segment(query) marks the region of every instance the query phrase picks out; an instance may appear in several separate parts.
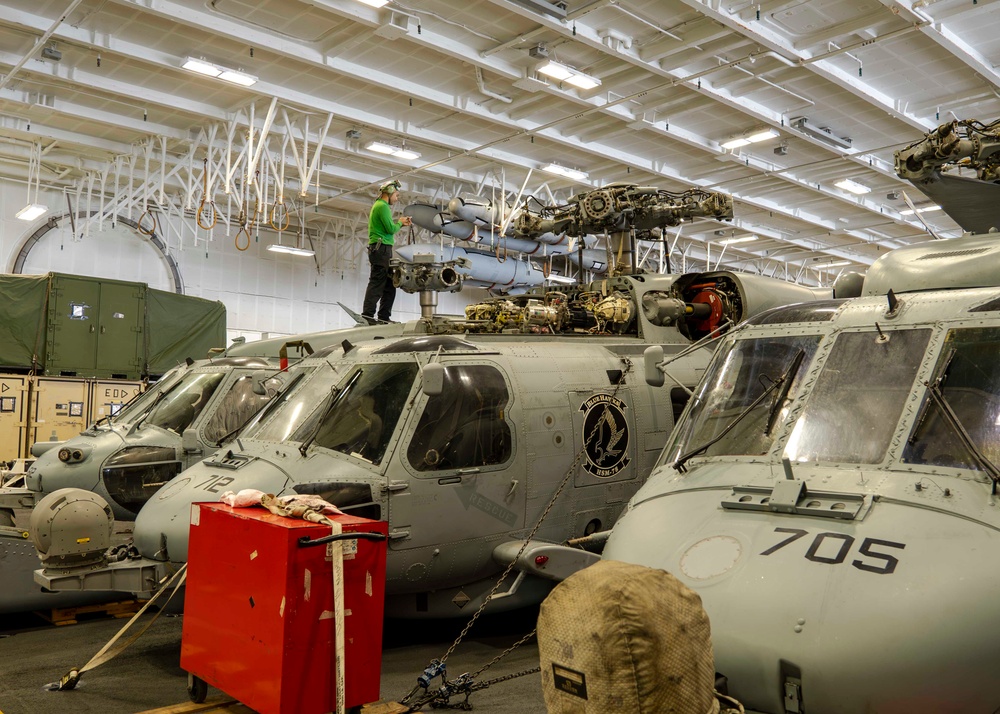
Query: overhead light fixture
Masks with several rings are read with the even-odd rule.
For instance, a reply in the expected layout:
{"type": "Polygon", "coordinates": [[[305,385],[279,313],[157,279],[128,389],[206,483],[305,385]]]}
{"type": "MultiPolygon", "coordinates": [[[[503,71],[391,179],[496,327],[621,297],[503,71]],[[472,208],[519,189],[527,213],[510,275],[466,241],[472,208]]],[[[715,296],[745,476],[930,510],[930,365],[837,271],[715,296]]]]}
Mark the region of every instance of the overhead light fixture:
{"type": "Polygon", "coordinates": [[[764,129],[754,129],[721,144],[721,148],[729,150],[775,138],[780,135],[776,129],[768,127],[764,129]]]}
{"type": "Polygon", "coordinates": [[[863,195],[871,192],[872,188],[848,178],[837,182],[833,185],[856,195],[863,195]]]}
{"type": "Polygon", "coordinates": [[[556,61],[550,60],[546,60],[536,67],[537,72],[553,78],[558,81],[562,81],[582,89],[592,89],[601,85],[601,80],[556,61]]]}
{"type": "Polygon", "coordinates": [[[819,127],[810,123],[808,117],[796,117],[790,121],[791,126],[812,137],[823,140],[840,147],[844,149],[848,149],[852,148],[852,140],[848,137],[842,137],[835,135],[829,127],[819,127]]]}
{"type": "Polygon", "coordinates": [[[587,179],[589,175],[587,172],[569,168],[553,163],[551,163],[541,169],[547,172],[563,176],[574,180],[581,181],[587,179]]]}
{"type": "Polygon", "coordinates": [[[25,221],[32,221],[38,218],[48,212],[48,207],[41,204],[34,203],[27,205],[16,213],[16,218],[25,221]]]}
{"type": "Polygon", "coordinates": [[[357,0],[361,3],[375,8],[380,8],[387,4],[390,0],[357,0]]]}
{"type": "Polygon", "coordinates": [[[553,78],[559,81],[563,81],[572,76],[572,72],[569,67],[557,62],[551,60],[547,60],[538,66],[536,71],[540,73],[553,78]]]}
{"type": "MultiPolygon", "coordinates": [[[[940,205],[933,204],[933,205],[924,206],[916,209],[916,213],[923,213],[937,211],[942,210],[940,205]]],[[[914,215],[914,211],[909,209],[900,212],[900,215],[914,215]]]]}
{"type": "Polygon", "coordinates": [[[759,237],[756,235],[748,235],[750,236],[735,237],[720,241],[718,241],[718,245],[729,245],[749,242],[756,241],[759,237]]]}
{"type": "Polygon", "coordinates": [[[268,251],[278,253],[284,253],[299,256],[310,257],[316,255],[314,250],[301,248],[279,244],[270,244],[267,249],[268,251]]]}
{"type": "Polygon", "coordinates": [[[601,81],[598,79],[589,75],[580,73],[578,74],[573,74],[565,80],[567,83],[582,89],[593,89],[601,85],[601,81]]]}
{"type": "Polygon", "coordinates": [[[389,144],[377,141],[373,141],[366,145],[366,149],[379,153],[386,154],[391,154],[395,152],[397,148],[389,144]]]}
{"type": "Polygon", "coordinates": [[[219,79],[247,87],[254,85],[258,81],[257,77],[235,70],[225,70],[219,75],[219,79]]]}
{"type": "Polygon", "coordinates": [[[818,266],[820,269],[824,269],[836,267],[841,267],[850,265],[852,261],[845,260],[841,261],[833,262],[818,266]]]}
{"type": "Polygon", "coordinates": [[[223,70],[213,64],[200,60],[194,58],[188,57],[182,65],[183,68],[206,76],[217,77],[221,75],[223,70]]]}
{"type": "Polygon", "coordinates": [[[372,141],[367,144],[365,148],[371,151],[388,155],[392,155],[407,160],[414,160],[420,157],[420,153],[406,148],[405,145],[401,147],[378,141],[372,141]]]}
{"type": "Polygon", "coordinates": [[[251,86],[257,82],[258,78],[254,76],[238,70],[231,69],[214,64],[205,60],[188,57],[181,66],[183,68],[193,72],[243,86],[247,87],[251,86]]]}

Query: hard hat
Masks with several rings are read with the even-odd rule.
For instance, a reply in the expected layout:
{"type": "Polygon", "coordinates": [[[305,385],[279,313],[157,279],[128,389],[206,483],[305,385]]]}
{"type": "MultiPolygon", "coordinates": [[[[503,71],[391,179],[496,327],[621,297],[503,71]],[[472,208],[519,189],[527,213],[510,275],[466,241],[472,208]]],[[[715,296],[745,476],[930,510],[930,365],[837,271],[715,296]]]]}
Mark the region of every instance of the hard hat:
{"type": "Polygon", "coordinates": [[[401,183],[397,180],[392,180],[387,182],[380,186],[379,190],[380,194],[386,194],[390,195],[401,188],[401,183]]]}

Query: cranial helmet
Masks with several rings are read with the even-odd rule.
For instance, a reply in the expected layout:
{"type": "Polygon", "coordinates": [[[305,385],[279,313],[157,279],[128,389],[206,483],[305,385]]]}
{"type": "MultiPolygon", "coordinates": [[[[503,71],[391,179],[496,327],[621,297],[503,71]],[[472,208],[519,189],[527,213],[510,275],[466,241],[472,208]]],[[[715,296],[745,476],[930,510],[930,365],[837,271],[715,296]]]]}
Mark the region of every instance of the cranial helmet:
{"type": "Polygon", "coordinates": [[[383,184],[379,189],[380,194],[384,194],[391,195],[402,187],[398,180],[393,180],[383,184]]]}

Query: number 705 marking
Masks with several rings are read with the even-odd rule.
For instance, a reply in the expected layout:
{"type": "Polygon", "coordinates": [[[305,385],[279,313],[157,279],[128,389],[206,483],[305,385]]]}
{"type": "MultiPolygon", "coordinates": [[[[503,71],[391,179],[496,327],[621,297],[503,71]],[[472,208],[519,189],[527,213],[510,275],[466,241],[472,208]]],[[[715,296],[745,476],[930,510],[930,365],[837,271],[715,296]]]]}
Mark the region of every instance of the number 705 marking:
{"type": "MultiPolygon", "coordinates": [[[[816,535],[805,554],[806,558],[813,562],[836,565],[844,562],[855,541],[854,537],[841,533],[824,532],[816,535]],[[840,545],[835,555],[820,555],[819,551],[826,540],[840,541],[840,545]]],[[[874,564],[855,559],[850,564],[860,570],[877,574],[893,574],[898,564],[898,559],[892,555],[872,549],[876,547],[904,549],[906,544],[879,539],[865,538],[857,550],[860,555],[882,562],[874,564]]],[[[775,533],[786,533],[791,535],[759,554],[766,557],[808,535],[809,531],[803,529],[783,528],[774,528],[775,533]]]]}

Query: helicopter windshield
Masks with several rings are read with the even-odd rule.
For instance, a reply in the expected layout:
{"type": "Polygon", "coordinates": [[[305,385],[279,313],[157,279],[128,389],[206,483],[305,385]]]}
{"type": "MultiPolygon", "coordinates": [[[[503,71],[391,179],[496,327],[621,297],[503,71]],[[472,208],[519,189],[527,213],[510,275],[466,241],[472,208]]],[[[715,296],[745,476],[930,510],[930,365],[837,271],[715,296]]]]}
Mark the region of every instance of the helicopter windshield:
{"type": "Polygon", "coordinates": [[[258,394],[253,391],[253,376],[243,375],[233,383],[212,414],[204,430],[204,436],[207,442],[216,442],[245,424],[276,394],[281,385],[281,380],[274,377],[266,379],[263,384],[265,395],[258,394]]]}
{"type": "Polygon", "coordinates": [[[181,435],[199,415],[225,376],[223,372],[189,374],[165,394],[158,404],[150,413],[145,423],[167,429],[181,435]]]}
{"type": "Polygon", "coordinates": [[[673,446],[664,453],[671,462],[690,450],[717,440],[698,453],[709,455],[761,455],[768,451],[777,433],[773,426],[781,423],[787,414],[787,401],[775,402],[784,395],[792,394],[819,344],[820,335],[802,335],[738,340],[714,361],[712,368],[702,381],[686,419],[678,427],[673,446]],[[772,399],[760,397],[794,366],[795,371],[787,388],[779,389],[772,399]],[[753,409],[734,426],[732,421],[753,405],[753,409]]]}
{"type": "Polygon", "coordinates": [[[152,385],[144,392],[125,404],[111,415],[111,420],[116,424],[131,422],[145,414],[153,406],[160,394],[173,388],[179,380],[179,375],[175,372],[164,376],[161,380],[152,385]]]}
{"type": "Polygon", "coordinates": [[[309,415],[318,402],[329,393],[332,386],[338,381],[341,374],[338,370],[321,368],[314,371],[314,367],[300,368],[300,372],[291,378],[282,394],[257,415],[243,432],[245,438],[279,443],[287,441],[305,417],[309,415]]]}
{"type": "MultiPolygon", "coordinates": [[[[995,369],[1000,360],[1000,328],[966,328],[949,330],[939,360],[937,373],[941,376],[940,393],[980,452],[995,464],[1000,458],[1000,442],[995,438],[1000,424],[1000,370],[995,369]]],[[[904,449],[903,462],[978,470],[980,465],[947,421],[940,407],[928,394],[925,398],[924,411],[904,449]]]]}
{"type": "Polygon", "coordinates": [[[295,442],[304,442],[312,438],[312,444],[359,457],[376,464],[380,463],[404,407],[417,373],[417,366],[414,362],[363,364],[349,375],[342,390],[334,393],[297,428],[289,440],[295,442]]]}
{"type": "Polygon", "coordinates": [[[881,463],[884,459],[892,436],[900,419],[904,402],[912,390],[915,377],[930,336],[930,329],[886,331],[887,340],[875,331],[844,333],[838,336],[789,439],[785,454],[790,460],[802,462],[881,463]]]}

